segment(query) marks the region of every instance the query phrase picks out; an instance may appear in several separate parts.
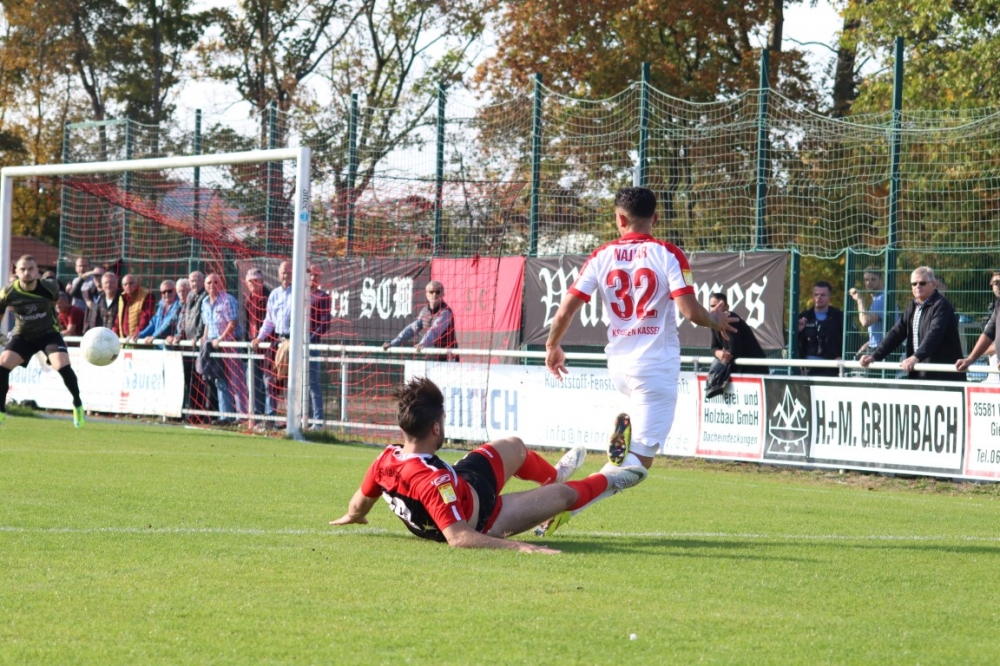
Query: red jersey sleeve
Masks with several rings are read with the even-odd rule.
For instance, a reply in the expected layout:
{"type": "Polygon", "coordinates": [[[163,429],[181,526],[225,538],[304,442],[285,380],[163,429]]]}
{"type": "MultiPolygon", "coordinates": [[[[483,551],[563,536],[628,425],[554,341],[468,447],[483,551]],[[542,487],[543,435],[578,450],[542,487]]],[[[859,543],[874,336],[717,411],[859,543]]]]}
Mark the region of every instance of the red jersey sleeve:
{"type": "Polygon", "coordinates": [[[378,456],[369,467],[361,484],[360,489],[365,496],[371,498],[378,498],[382,493],[382,488],[377,482],[377,473],[384,457],[392,452],[392,447],[389,447],[378,456]]]}
{"type": "Polygon", "coordinates": [[[451,473],[428,474],[426,480],[419,484],[418,499],[423,505],[440,531],[463,519],[458,504],[458,495],[456,489],[457,481],[451,473]]]}

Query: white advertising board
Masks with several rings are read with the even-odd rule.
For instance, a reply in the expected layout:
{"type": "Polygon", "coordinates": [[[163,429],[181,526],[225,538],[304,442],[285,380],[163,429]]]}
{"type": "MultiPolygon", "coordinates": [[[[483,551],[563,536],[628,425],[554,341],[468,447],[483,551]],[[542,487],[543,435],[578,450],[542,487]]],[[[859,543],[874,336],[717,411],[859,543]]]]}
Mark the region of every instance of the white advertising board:
{"type": "Polygon", "coordinates": [[[971,386],[966,389],[967,404],[966,408],[968,437],[966,444],[964,473],[968,476],[991,479],[1000,479],[1000,386],[993,385],[993,387],[981,386],[971,386]]]}
{"type": "MultiPolygon", "coordinates": [[[[497,365],[476,366],[465,364],[411,361],[406,363],[406,377],[428,376],[444,391],[446,415],[446,436],[457,439],[484,441],[511,436],[521,437],[529,446],[561,448],[581,445],[593,450],[606,450],[616,414],[627,410],[626,398],[616,390],[605,368],[575,368],[560,383],[543,366],[497,365]]],[[[663,448],[664,452],[676,455],[693,455],[697,431],[697,399],[694,373],[682,373],[673,431],[663,448]]]]}
{"type": "Polygon", "coordinates": [[[698,456],[759,460],[762,455],[765,436],[765,421],[763,417],[764,394],[763,379],[759,376],[733,376],[724,393],[709,399],[704,399],[704,385],[705,375],[701,375],[699,385],[699,432],[696,452],[698,456]]]}
{"type": "MultiPolygon", "coordinates": [[[[88,411],[177,417],[181,416],[184,386],[181,356],[180,352],[159,350],[123,350],[118,359],[109,366],[99,367],[91,365],[82,359],[77,348],[69,348],[71,363],[78,378],[83,404],[88,411]]],[[[31,400],[41,408],[72,410],[72,400],[60,375],[45,362],[44,355],[36,354],[25,368],[20,367],[11,373],[9,399],[21,402],[31,400]]]]}

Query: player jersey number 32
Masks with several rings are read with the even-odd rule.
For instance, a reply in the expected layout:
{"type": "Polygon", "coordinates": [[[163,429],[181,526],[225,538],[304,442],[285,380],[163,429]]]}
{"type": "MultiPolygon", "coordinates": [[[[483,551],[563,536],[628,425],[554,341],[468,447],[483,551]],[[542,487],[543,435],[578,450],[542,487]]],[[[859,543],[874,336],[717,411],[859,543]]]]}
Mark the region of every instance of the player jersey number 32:
{"type": "Polygon", "coordinates": [[[674,245],[643,234],[629,234],[595,250],[584,265],[570,292],[588,303],[594,291],[601,291],[609,316],[607,353],[610,361],[614,359],[628,363],[650,363],[680,357],[675,298],[681,295],[694,293],[693,281],[688,261],[682,251],[674,245]]]}

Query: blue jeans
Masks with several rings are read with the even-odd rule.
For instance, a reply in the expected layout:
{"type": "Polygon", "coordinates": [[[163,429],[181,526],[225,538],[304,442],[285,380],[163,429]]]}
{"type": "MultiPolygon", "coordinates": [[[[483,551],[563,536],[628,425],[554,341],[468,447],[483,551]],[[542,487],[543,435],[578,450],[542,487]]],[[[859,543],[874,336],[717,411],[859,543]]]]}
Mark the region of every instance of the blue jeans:
{"type": "MultiPolygon", "coordinates": [[[[222,360],[225,370],[225,379],[216,380],[216,386],[219,404],[219,411],[224,414],[228,412],[235,412],[246,415],[247,409],[245,375],[242,363],[238,359],[226,358],[222,360]]],[[[222,418],[232,418],[223,414],[222,418]]]]}
{"type": "Polygon", "coordinates": [[[255,415],[261,415],[265,413],[266,405],[266,391],[264,383],[265,379],[262,367],[263,360],[259,359],[251,359],[251,363],[253,383],[253,410],[255,415]]]}
{"type": "Polygon", "coordinates": [[[322,363],[319,361],[311,361],[309,364],[309,394],[311,410],[311,418],[322,421],[324,418],[324,403],[321,382],[322,363]]]}

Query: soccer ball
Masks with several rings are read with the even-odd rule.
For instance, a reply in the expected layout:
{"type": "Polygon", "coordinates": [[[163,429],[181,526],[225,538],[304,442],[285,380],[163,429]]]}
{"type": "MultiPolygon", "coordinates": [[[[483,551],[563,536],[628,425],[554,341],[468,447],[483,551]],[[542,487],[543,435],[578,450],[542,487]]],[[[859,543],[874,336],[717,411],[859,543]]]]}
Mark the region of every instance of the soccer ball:
{"type": "Polygon", "coordinates": [[[96,327],[86,332],[81,340],[80,347],[83,357],[91,364],[97,366],[107,366],[114,362],[119,355],[120,345],[118,337],[112,330],[105,327],[96,327]]]}

